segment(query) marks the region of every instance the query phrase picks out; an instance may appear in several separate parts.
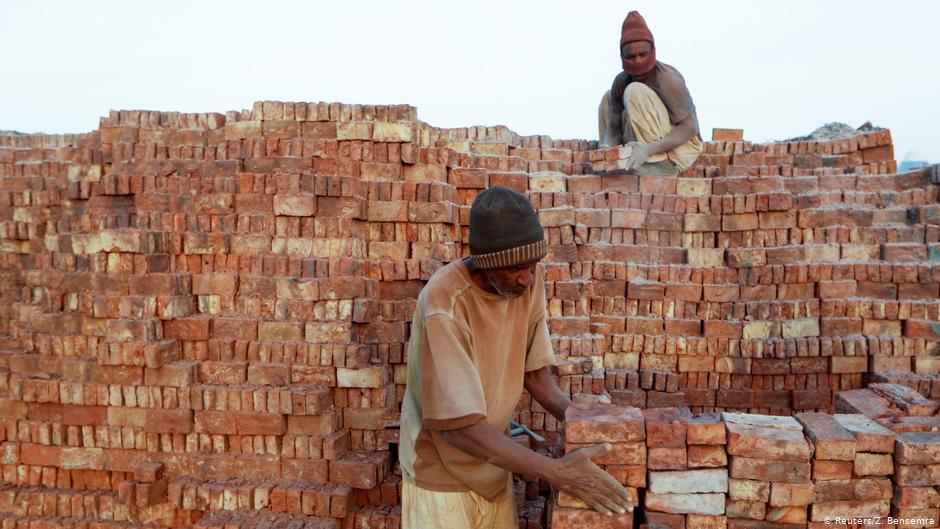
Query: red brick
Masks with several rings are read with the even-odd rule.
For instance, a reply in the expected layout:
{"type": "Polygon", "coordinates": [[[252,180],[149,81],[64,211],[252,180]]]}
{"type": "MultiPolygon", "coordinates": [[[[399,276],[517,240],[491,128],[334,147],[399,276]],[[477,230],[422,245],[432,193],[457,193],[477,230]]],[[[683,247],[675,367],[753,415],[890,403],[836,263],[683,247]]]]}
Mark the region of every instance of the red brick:
{"type": "Polygon", "coordinates": [[[643,409],[643,414],[646,421],[646,438],[648,447],[684,447],[686,442],[686,422],[675,408],[643,409]]]}
{"type": "Polygon", "coordinates": [[[582,509],[577,509],[566,507],[555,507],[552,512],[551,525],[552,529],[584,529],[588,527],[592,529],[615,529],[627,527],[633,527],[633,513],[618,514],[609,517],[592,510],[582,509]]]}
{"type": "Polygon", "coordinates": [[[178,339],[192,341],[205,340],[209,340],[209,331],[210,319],[177,319],[163,322],[163,333],[165,338],[170,339],[178,339]]]}
{"type": "Polygon", "coordinates": [[[645,428],[643,415],[638,409],[600,404],[577,404],[568,408],[566,412],[566,440],[571,443],[631,442],[645,439],[645,428]]]}
{"type": "Polygon", "coordinates": [[[627,298],[641,300],[660,300],[664,299],[665,293],[665,286],[659,283],[636,281],[630,281],[627,285],[627,298]]]}
{"type": "Polygon", "coordinates": [[[740,339],[742,335],[743,325],[741,322],[714,320],[704,321],[704,337],[717,338],[740,339]]]}
{"type": "Polygon", "coordinates": [[[817,284],[817,297],[824,300],[856,297],[856,282],[853,280],[836,280],[834,281],[819,281],[817,284]]]}
{"type": "Polygon", "coordinates": [[[732,142],[743,141],[744,137],[744,133],[743,129],[712,128],[712,141],[719,142],[732,142]]]}

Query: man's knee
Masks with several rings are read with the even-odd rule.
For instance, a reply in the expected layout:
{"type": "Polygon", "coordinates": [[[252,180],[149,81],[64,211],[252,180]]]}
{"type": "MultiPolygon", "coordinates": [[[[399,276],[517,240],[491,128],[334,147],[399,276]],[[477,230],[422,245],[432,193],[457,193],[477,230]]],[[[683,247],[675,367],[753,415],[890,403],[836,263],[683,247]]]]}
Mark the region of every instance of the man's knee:
{"type": "Polygon", "coordinates": [[[633,82],[628,85],[624,91],[623,98],[624,107],[629,109],[631,100],[634,106],[637,104],[645,104],[654,99],[660,99],[654,90],[642,82],[633,82]]]}

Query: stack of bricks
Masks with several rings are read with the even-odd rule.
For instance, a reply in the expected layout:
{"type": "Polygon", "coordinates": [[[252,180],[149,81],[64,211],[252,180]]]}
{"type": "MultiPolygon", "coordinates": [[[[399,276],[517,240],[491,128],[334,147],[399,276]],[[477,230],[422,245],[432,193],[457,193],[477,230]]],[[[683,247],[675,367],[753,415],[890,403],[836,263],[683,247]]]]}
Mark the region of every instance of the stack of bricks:
{"type": "MultiPolygon", "coordinates": [[[[103,119],[97,131],[75,135],[0,135],[0,469],[4,481],[26,498],[55,498],[57,508],[16,510],[17,524],[64,516],[83,522],[144,520],[141,524],[188,527],[199,521],[249,527],[290,520],[312,526],[389,525],[399,516],[394,452],[405,378],[405,354],[416,295],[435,270],[467,253],[469,204],[485,188],[500,184],[526,193],[544,224],[550,252],[543,262],[551,337],[563,389],[577,401],[605,400],[644,407],[687,406],[695,413],[728,410],[775,414],[833,410],[836,391],[861,389],[872,374],[919,389],[940,374],[937,298],[940,291],[940,166],[894,175],[890,132],[874,131],[838,141],[752,144],[736,131],[718,131],[696,164],[675,178],[621,173],[627,150],[599,151],[595,142],[518,135],[503,127],[437,128],[419,121],[414,107],[267,102],[224,114],[116,110],[103,119]],[[138,503],[138,492],[152,487],[134,476],[139,464],[163,463],[168,492],[138,503]],[[63,506],[78,491],[97,499],[86,509],[63,506]]],[[[922,403],[863,389],[883,403],[878,420],[911,430],[928,428],[933,417],[910,416],[922,403]]],[[[514,417],[553,441],[561,425],[526,395],[514,417]]],[[[708,450],[687,438],[684,472],[708,450]]],[[[655,459],[679,446],[652,446],[655,459]]],[[[532,499],[531,523],[539,517],[539,499],[532,499]]]]}
{"type": "Polygon", "coordinates": [[[891,516],[902,521],[898,526],[912,528],[940,526],[940,498],[935,487],[940,486],[940,431],[910,432],[899,433],[896,437],[894,454],[895,466],[893,477],[895,488],[891,509],[891,516]]]}
{"type": "Polygon", "coordinates": [[[884,454],[862,453],[863,449],[884,449],[884,441],[890,441],[890,436],[879,435],[876,439],[880,442],[873,446],[860,446],[855,434],[844,426],[843,421],[852,424],[855,430],[866,429],[869,436],[878,431],[877,425],[868,423],[864,417],[848,415],[841,421],[836,417],[818,413],[803,413],[796,416],[814,446],[812,473],[815,484],[815,499],[812,505],[810,517],[812,522],[823,523],[830,519],[870,518],[887,517],[890,513],[890,502],[892,498],[892,487],[890,479],[883,477],[891,473],[890,454],[885,462],[884,454]],[[884,463],[889,466],[885,475],[884,463]]]}
{"type": "MultiPolygon", "coordinates": [[[[630,491],[635,501],[638,497],[638,489],[646,485],[647,446],[647,433],[644,423],[644,418],[639,409],[599,404],[587,404],[571,406],[566,412],[565,453],[603,443],[609,443],[613,450],[593,460],[630,491]]],[[[589,527],[599,529],[633,527],[633,513],[629,512],[606,517],[592,510],[579,499],[565,492],[558,492],[557,504],[553,509],[551,527],[555,529],[571,529],[589,527]]]]}
{"type": "Polygon", "coordinates": [[[725,503],[728,486],[727,457],[725,451],[725,426],[717,414],[691,416],[675,408],[648,409],[644,413],[647,420],[647,441],[649,448],[649,474],[644,503],[645,508],[644,519],[649,529],[662,528],[711,529],[725,526],[725,503]]]}
{"type": "Polygon", "coordinates": [[[813,502],[813,487],[810,460],[813,448],[804,437],[801,425],[794,418],[732,413],[724,413],[723,417],[727,428],[727,449],[730,460],[730,480],[726,514],[729,528],[741,529],[755,527],[771,527],[775,524],[807,524],[807,506],[813,502]]]}

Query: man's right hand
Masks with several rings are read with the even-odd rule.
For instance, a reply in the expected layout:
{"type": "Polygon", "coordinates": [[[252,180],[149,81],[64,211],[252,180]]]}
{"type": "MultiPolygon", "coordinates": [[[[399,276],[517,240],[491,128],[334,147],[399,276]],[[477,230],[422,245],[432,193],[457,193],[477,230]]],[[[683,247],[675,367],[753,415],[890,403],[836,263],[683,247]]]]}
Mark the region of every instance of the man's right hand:
{"type": "Polygon", "coordinates": [[[596,511],[609,516],[615,513],[622,513],[633,510],[634,500],[629,492],[609,474],[594,463],[591,459],[609,452],[614,448],[608,443],[603,443],[574,451],[557,460],[549,481],[561,490],[578,498],[596,511]]]}

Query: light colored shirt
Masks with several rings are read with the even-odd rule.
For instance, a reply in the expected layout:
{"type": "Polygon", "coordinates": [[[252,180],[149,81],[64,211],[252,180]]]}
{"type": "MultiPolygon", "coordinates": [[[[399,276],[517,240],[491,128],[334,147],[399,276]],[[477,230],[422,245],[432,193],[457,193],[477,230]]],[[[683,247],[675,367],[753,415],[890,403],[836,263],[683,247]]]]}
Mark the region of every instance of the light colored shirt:
{"type": "Polygon", "coordinates": [[[443,432],[468,426],[484,420],[501,431],[508,432],[509,422],[522,393],[525,373],[551,365],[554,359],[546,319],[546,298],[541,268],[537,266],[534,283],[519,298],[509,299],[486,291],[472,282],[467,266],[461,261],[455,261],[438,270],[420,293],[413,319],[407,359],[407,381],[401,419],[399,457],[403,474],[413,478],[420,488],[439,491],[473,491],[492,501],[505,493],[509,472],[461,450],[443,438],[443,432]]]}

